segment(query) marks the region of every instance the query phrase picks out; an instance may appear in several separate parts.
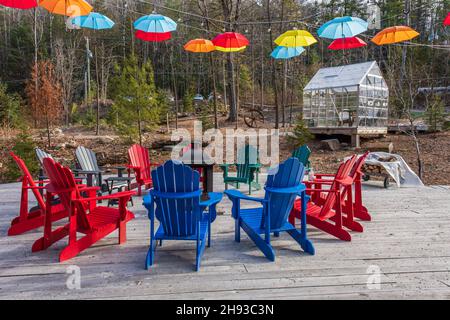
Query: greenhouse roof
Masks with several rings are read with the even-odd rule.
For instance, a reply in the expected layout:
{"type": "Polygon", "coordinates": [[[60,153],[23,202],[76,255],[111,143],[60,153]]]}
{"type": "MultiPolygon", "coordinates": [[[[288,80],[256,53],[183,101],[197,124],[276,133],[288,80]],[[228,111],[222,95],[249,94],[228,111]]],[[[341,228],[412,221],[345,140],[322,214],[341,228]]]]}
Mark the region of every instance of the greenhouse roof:
{"type": "Polygon", "coordinates": [[[361,63],[341,66],[325,68],[320,69],[314,76],[304,89],[305,91],[312,90],[316,90],[330,88],[340,88],[350,86],[355,86],[361,83],[362,81],[375,65],[379,73],[379,68],[376,61],[375,61],[361,63]]]}

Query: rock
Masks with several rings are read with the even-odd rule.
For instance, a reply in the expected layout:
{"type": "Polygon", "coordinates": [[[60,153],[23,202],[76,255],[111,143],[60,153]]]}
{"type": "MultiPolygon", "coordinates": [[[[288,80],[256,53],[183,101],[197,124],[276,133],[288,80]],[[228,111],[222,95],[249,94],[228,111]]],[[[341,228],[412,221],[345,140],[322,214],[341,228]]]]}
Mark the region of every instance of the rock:
{"type": "Polygon", "coordinates": [[[98,139],[98,143],[103,144],[109,144],[113,142],[114,142],[114,138],[107,136],[102,136],[104,137],[99,137],[98,139]]]}
{"type": "Polygon", "coordinates": [[[62,135],[63,133],[62,129],[60,128],[54,128],[51,133],[54,135],[59,136],[57,135],[62,135]]]}
{"type": "Polygon", "coordinates": [[[341,149],[341,145],[338,139],[329,139],[325,140],[322,140],[321,143],[322,147],[328,149],[332,151],[336,151],[341,149]]]}
{"type": "Polygon", "coordinates": [[[65,148],[70,148],[74,149],[78,147],[78,143],[74,140],[72,140],[68,141],[65,145],[65,148]]]}
{"type": "Polygon", "coordinates": [[[163,151],[167,151],[172,152],[172,151],[175,146],[173,145],[167,145],[162,148],[163,151]]]}

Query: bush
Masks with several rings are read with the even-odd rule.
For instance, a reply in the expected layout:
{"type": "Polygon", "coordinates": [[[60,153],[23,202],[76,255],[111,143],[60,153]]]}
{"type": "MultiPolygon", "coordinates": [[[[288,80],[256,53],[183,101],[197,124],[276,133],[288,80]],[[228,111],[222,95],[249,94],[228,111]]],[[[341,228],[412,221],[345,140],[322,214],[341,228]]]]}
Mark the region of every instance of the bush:
{"type": "MultiPolygon", "coordinates": [[[[12,152],[13,152],[21,158],[23,159],[27,167],[32,175],[36,174],[39,170],[39,166],[35,156],[35,145],[30,135],[28,135],[25,131],[16,137],[13,142],[12,152]]],[[[9,181],[14,181],[18,179],[22,174],[14,161],[9,157],[10,162],[9,160],[6,164],[5,180],[9,181]]]]}
{"type": "Polygon", "coordinates": [[[314,137],[314,136],[309,130],[306,126],[304,121],[300,115],[296,120],[295,126],[293,131],[293,135],[289,135],[288,138],[288,142],[293,148],[294,149],[305,144],[315,138],[314,137]]]}

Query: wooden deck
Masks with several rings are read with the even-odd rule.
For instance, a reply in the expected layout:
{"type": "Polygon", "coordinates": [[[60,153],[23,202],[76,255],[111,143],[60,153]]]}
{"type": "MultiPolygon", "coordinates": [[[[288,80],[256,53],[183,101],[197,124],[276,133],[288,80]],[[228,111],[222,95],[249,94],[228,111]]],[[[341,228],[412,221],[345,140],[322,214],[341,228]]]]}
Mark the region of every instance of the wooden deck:
{"type": "MultiPolygon", "coordinates": [[[[31,245],[42,233],[42,229],[12,238],[6,236],[10,221],[18,213],[19,199],[19,184],[0,185],[0,298],[27,299],[282,299],[339,299],[450,298],[450,188],[438,186],[419,189],[386,189],[372,185],[365,185],[364,200],[375,221],[364,223],[365,231],[362,235],[353,233],[353,241],[349,243],[337,240],[311,227],[309,235],[316,248],[316,256],[305,255],[286,234],[272,242],[276,251],[276,263],[268,262],[243,232],[241,244],[234,242],[233,221],[230,215],[230,201],[224,200],[219,206],[224,215],[220,216],[213,225],[213,246],[206,249],[200,272],[193,272],[195,258],[194,243],[166,242],[162,248],[157,250],[156,263],[150,272],[143,269],[149,238],[149,223],[140,199],[136,198],[133,210],[137,218],[128,224],[128,242],[122,246],[116,245],[117,234],[113,234],[68,262],[60,265],[57,261],[58,251],[63,247],[64,241],[43,252],[31,254],[31,245]],[[79,266],[81,273],[81,290],[70,290],[66,288],[67,268],[71,265],[79,266]],[[368,289],[368,266],[378,266],[381,271],[380,289],[368,289]]],[[[215,191],[223,190],[223,185],[216,185],[215,191]]]]}

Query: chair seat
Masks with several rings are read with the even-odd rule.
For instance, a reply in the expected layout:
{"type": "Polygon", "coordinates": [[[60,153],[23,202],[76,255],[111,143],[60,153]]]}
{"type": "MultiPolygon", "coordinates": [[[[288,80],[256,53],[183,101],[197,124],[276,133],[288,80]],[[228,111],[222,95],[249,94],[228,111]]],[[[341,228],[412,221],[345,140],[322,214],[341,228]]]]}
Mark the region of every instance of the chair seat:
{"type": "MultiPolygon", "coordinates": [[[[98,230],[108,225],[113,224],[118,224],[120,220],[120,213],[119,209],[107,207],[97,207],[86,216],[92,229],[94,230],[98,230]]],[[[127,216],[125,220],[126,222],[134,218],[134,216],[131,212],[127,211],[127,216]]]]}
{"type": "MultiPolygon", "coordinates": [[[[241,209],[240,213],[240,217],[242,221],[257,233],[260,234],[265,234],[265,228],[262,228],[261,225],[263,210],[262,208],[252,208],[250,209],[241,209]]],[[[295,227],[287,221],[286,221],[282,227],[278,229],[270,230],[273,232],[286,231],[295,229],[295,227]]]]}
{"type": "MultiPolygon", "coordinates": [[[[193,240],[193,241],[197,240],[197,234],[187,235],[189,236],[168,235],[165,233],[164,228],[160,225],[155,235],[155,239],[160,240],[193,240]]],[[[209,216],[207,215],[203,215],[200,224],[200,239],[205,239],[206,235],[208,231],[208,222],[209,216]]]]}
{"type": "MultiPolygon", "coordinates": [[[[332,210],[331,210],[325,214],[321,214],[322,212],[322,207],[318,205],[317,205],[310,201],[307,205],[306,212],[307,215],[318,219],[323,221],[328,219],[334,216],[336,211],[332,210]]],[[[294,207],[293,209],[296,214],[296,218],[300,218],[301,205],[301,201],[297,199],[294,203],[294,207]]]]}
{"type": "Polygon", "coordinates": [[[241,177],[226,177],[225,179],[224,177],[224,182],[240,182],[244,183],[248,182],[249,178],[247,177],[239,178],[241,177]]]}

